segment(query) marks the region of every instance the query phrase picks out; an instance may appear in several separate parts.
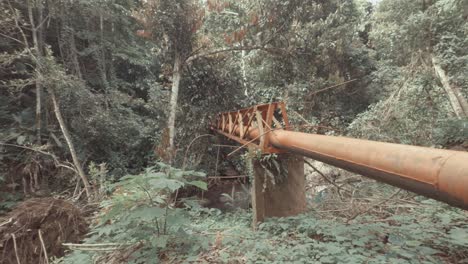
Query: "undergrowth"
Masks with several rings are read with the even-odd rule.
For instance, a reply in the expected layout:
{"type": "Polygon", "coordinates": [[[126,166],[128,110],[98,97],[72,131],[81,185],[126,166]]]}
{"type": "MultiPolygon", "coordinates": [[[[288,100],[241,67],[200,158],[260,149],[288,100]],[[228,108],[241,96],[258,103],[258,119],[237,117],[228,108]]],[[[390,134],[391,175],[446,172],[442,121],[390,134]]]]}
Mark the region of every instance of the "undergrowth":
{"type": "Polygon", "coordinates": [[[202,230],[209,230],[218,231],[216,249],[203,255],[202,259],[208,262],[235,263],[309,263],[313,262],[322,263],[418,263],[459,262],[468,261],[468,226],[466,222],[466,213],[459,210],[440,206],[431,201],[425,201],[435,207],[430,212],[426,209],[407,215],[397,215],[384,219],[377,219],[372,216],[363,216],[356,219],[356,223],[347,224],[341,219],[321,219],[312,211],[306,214],[294,217],[273,219],[259,225],[256,233],[250,229],[251,214],[247,213],[240,213],[224,215],[213,215],[198,222],[196,227],[202,230]]]}
{"type": "MultiPolygon", "coordinates": [[[[186,209],[187,222],[179,232],[171,233],[163,247],[159,244],[153,244],[139,251],[124,263],[202,263],[385,263],[465,263],[468,259],[468,226],[466,213],[431,200],[423,200],[422,205],[428,205],[415,209],[412,213],[395,215],[384,219],[371,215],[362,215],[353,220],[352,224],[346,223],[345,218],[338,218],[331,215],[324,217],[313,211],[295,217],[271,219],[257,226],[256,230],[252,230],[252,214],[248,211],[240,210],[230,213],[222,213],[216,209],[201,208],[196,206],[186,209]],[[139,262],[143,253],[153,257],[150,262],[139,262]],[[184,244],[191,250],[181,251],[180,241],[188,242],[184,244]]],[[[140,239],[149,238],[150,234],[140,224],[141,234],[140,239]]],[[[84,262],[72,262],[77,255],[70,256],[65,263],[86,263],[84,262]]],[[[124,231],[123,237],[130,237],[124,231]]],[[[103,232],[98,228],[95,232],[103,232]]]]}
{"type": "Polygon", "coordinates": [[[206,177],[204,173],[177,169],[163,163],[159,163],[155,166],[147,168],[144,172],[138,175],[129,175],[122,178],[116,183],[110,186],[114,189],[113,195],[101,202],[101,211],[97,217],[92,230],[84,244],[68,246],[76,251],[64,259],[57,261],[63,263],[152,263],[169,257],[170,254],[179,254],[186,255],[193,254],[208,247],[208,242],[199,237],[191,234],[189,209],[192,203],[188,200],[181,204],[176,204],[178,191],[184,187],[194,187],[207,190],[206,183],[198,178],[206,177]],[[108,254],[99,254],[103,252],[108,254]]]}

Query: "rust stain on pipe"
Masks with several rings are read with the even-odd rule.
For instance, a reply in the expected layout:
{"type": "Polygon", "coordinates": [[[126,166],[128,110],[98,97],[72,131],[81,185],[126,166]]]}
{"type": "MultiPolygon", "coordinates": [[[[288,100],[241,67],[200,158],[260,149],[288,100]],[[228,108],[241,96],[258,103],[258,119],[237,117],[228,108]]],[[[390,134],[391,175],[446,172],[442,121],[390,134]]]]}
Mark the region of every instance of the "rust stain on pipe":
{"type": "MultiPolygon", "coordinates": [[[[407,190],[438,200],[463,209],[468,210],[468,152],[445,150],[372,141],[343,137],[328,136],[289,131],[276,128],[272,131],[273,127],[262,133],[258,127],[246,127],[242,133],[245,139],[238,141],[244,144],[251,139],[264,137],[263,141],[268,142],[271,146],[259,146],[262,151],[276,149],[306,156],[346,170],[351,171],[400,188],[407,190]]],[[[231,130],[218,128],[212,128],[224,135],[236,140],[236,136],[241,134],[241,126],[231,126],[231,130]]]]}

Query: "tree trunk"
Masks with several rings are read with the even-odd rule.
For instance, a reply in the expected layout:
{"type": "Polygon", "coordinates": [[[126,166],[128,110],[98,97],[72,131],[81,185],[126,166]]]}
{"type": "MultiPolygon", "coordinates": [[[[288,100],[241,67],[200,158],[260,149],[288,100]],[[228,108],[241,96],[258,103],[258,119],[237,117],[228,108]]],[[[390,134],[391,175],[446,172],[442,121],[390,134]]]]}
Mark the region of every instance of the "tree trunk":
{"type": "MultiPolygon", "coordinates": [[[[242,80],[243,84],[245,92],[244,91],[245,96],[249,97],[248,90],[247,81],[246,64],[245,59],[246,55],[246,51],[243,49],[241,52],[241,62],[242,80]]],[[[244,42],[242,39],[241,46],[244,46],[244,42]]]]}
{"type": "Polygon", "coordinates": [[[468,116],[468,104],[466,100],[461,92],[458,87],[454,87],[450,86],[449,79],[445,72],[439,64],[436,58],[432,55],[432,61],[435,71],[441,82],[443,87],[445,90],[453,110],[458,118],[463,118],[468,116]]]}
{"type": "Polygon", "coordinates": [[[70,151],[72,158],[73,162],[84,185],[85,190],[88,200],[91,198],[91,189],[87,177],[84,172],[75,150],[71,137],[65,125],[60,109],[60,107],[54,92],[53,89],[48,89],[53,103],[54,111],[60,127],[64,136],[70,151]]]}
{"type": "Polygon", "coordinates": [[[464,113],[464,117],[468,117],[468,103],[466,100],[466,99],[463,94],[460,90],[460,88],[456,86],[452,86],[452,90],[453,90],[464,113]]]}
{"type": "MultiPolygon", "coordinates": [[[[33,12],[33,2],[28,0],[28,13],[31,30],[32,35],[36,58],[36,74],[41,75],[41,69],[40,61],[41,55],[41,49],[38,40],[38,34],[34,19],[33,12]]],[[[42,115],[42,88],[40,83],[36,81],[36,115],[35,119],[36,133],[36,139],[39,146],[41,143],[42,115]]]]}
{"type": "Polygon", "coordinates": [[[107,73],[106,58],[106,49],[104,41],[104,24],[103,11],[101,7],[99,14],[99,26],[100,38],[99,43],[100,41],[100,46],[96,51],[96,59],[98,67],[98,71],[101,79],[102,84],[104,88],[104,97],[106,110],[109,111],[110,106],[109,93],[109,85],[107,73]]]}
{"type": "Polygon", "coordinates": [[[177,104],[179,88],[181,78],[182,70],[182,60],[180,54],[176,51],[174,62],[172,81],[172,87],[170,103],[170,111],[168,120],[169,136],[169,147],[168,151],[171,158],[171,162],[175,155],[174,139],[175,137],[175,122],[177,110],[177,104]]]}
{"type": "Polygon", "coordinates": [[[38,15],[38,21],[39,25],[37,25],[37,29],[38,37],[39,48],[42,55],[44,52],[44,32],[43,28],[44,20],[44,10],[47,9],[47,6],[44,8],[42,1],[38,1],[37,3],[38,15]]]}
{"type": "Polygon", "coordinates": [[[80,67],[78,53],[76,45],[75,36],[74,30],[71,28],[69,20],[71,15],[68,7],[65,2],[60,7],[60,28],[58,34],[57,33],[60,53],[60,57],[61,57],[64,64],[72,73],[80,79],[82,79],[82,73],[80,67]]]}
{"type": "Polygon", "coordinates": [[[71,53],[71,57],[74,71],[75,74],[80,80],[83,79],[81,71],[79,62],[78,57],[75,39],[74,33],[70,33],[69,40],[70,49],[71,53]]]}
{"type": "Polygon", "coordinates": [[[100,54],[98,54],[98,58],[97,59],[101,61],[99,62],[98,60],[98,64],[100,67],[100,73],[103,85],[105,88],[105,94],[109,93],[108,92],[108,88],[109,88],[107,77],[106,62],[106,48],[104,44],[104,22],[103,18],[102,9],[101,8],[99,16],[100,24],[99,29],[100,27],[100,43],[101,47],[100,48],[100,54]]]}

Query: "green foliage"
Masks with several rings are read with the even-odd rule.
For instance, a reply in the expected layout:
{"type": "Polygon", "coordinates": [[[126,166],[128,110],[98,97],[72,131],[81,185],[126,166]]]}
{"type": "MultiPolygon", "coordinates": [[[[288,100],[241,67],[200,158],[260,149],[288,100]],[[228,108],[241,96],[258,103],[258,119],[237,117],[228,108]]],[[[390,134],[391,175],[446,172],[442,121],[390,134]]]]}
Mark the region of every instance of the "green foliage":
{"type": "MultiPolygon", "coordinates": [[[[184,227],[184,240],[199,244],[203,249],[190,253],[179,250],[177,255],[170,253],[177,238],[169,236],[166,251],[169,255],[169,261],[174,262],[206,261],[212,263],[308,263],[312,262],[327,263],[366,263],[370,260],[376,263],[431,263],[463,261],[466,257],[468,242],[468,227],[465,212],[430,200],[423,199],[420,206],[412,207],[411,212],[396,214],[383,218],[371,215],[363,215],[353,220],[351,224],[344,223],[346,219],[337,217],[329,218],[320,216],[320,212],[312,212],[294,217],[270,219],[258,226],[256,232],[251,228],[252,212],[239,211],[223,214],[219,210],[194,208],[186,213],[190,223],[184,227]],[[200,240],[191,240],[193,236],[200,240]]],[[[141,255],[149,254],[157,255],[157,244],[152,247],[143,249],[141,255]]],[[[152,216],[144,213],[145,209],[134,211],[142,220],[152,219],[152,216]]],[[[84,255],[74,253],[65,260],[76,260],[84,255]]],[[[144,238],[148,238],[148,228],[145,235],[139,234],[144,238]]],[[[119,241],[130,241],[129,236],[119,241]]],[[[146,225],[140,225],[141,229],[146,225]]],[[[145,258],[139,259],[144,262],[145,258]]]]}
{"type": "Polygon", "coordinates": [[[434,145],[434,128],[443,120],[447,120],[450,116],[450,106],[442,88],[432,85],[433,80],[429,72],[425,71],[419,71],[411,74],[407,79],[399,79],[392,81],[390,87],[396,89],[387,98],[371,105],[368,111],[359,114],[355,120],[350,124],[348,128],[350,135],[358,137],[381,141],[409,144],[418,145],[434,145]]]}
{"type": "Polygon", "coordinates": [[[376,52],[377,69],[371,75],[372,82],[368,86],[374,101],[367,110],[358,116],[348,127],[349,135],[383,141],[430,146],[437,145],[449,145],[462,142],[467,139],[463,120],[454,121],[453,112],[446,93],[435,74],[431,56],[437,57],[450,79],[450,85],[460,88],[461,96],[467,97],[466,72],[468,43],[465,36],[468,23],[463,17],[463,1],[398,1],[382,0],[372,16],[372,29],[369,34],[370,43],[376,52]]]}
{"type": "Polygon", "coordinates": [[[90,179],[91,183],[95,186],[99,186],[99,191],[95,194],[99,194],[101,196],[105,195],[111,192],[111,188],[110,184],[113,180],[112,178],[108,176],[108,172],[107,165],[108,164],[102,163],[98,165],[91,161],[88,167],[90,179]]]}
{"type": "MultiPolygon", "coordinates": [[[[313,96],[314,91],[362,76],[371,68],[368,57],[368,51],[359,38],[357,33],[359,26],[360,13],[353,1],[329,1],[325,2],[309,1],[291,1],[281,2],[266,0],[253,5],[256,12],[269,15],[259,16],[267,21],[259,25],[261,31],[257,33],[263,41],[267,41],[270,52],[264,50],[254,51],[247,55],[246,59],[248,67],[248,79],[254,88],[249,103],[266,102],[280,100],[286,100],[290,109],[296,110],[309,120],[313,116],[323,119],[340,116],[351,117],[366,104],[367,97],[364,89],[358,90],[352,95],[353,101],[343,93],[332,91],[324,95],[313,96]],[[339,116],[331,111],[338,111],[339,116]]],[[[353,83],[347,86],[352,89],[358,83],[353,83]]],[[[254,39],[255,43],[259,45],[259,41],[254,39]]]]}
{"type": "Polygon", "coordinates": [[[432,201],[424,201],[430,208],[419,208],[408,214],[394,215],[385,219],[380,219],[374,216],[361,216],[352,224],[344,224],[340,218],[327,219],[318,217],[316,212],[312,212],[295,217],[271,219],[259,225],[258,230],[254,232],[250,228],[251,215],[240,212],[218,216],[214,215],[197,221],[197,227],[202,228],[210,228],[214,230],[222,229],[220,248],[226,249],[222,253],[212,252],[210,260],[214,262],[229,263],[233,261],[252,263],[308,263],[312,262],[327,263],[365,263],[371,260],[376,263],[433,263],[445,260],[450,262],[450,257],[465,254],[468,243],[467,228],[464,212],[441,205],[432,201]]]}
{"type": "Polygon", "coordinates": [[[272,154],[268,155],[263,155],[259,161],[260,165],[261,165],[265,172],[264,187],[264,191],[267,187],[267,183],[269,180],[272,185],[275,185],[284,181],[288,174],[288,173],[285,167],[282,163],[281,161],[276,154],[272,154]]]}
{"type": "MultiPolygon", "coordinates": [[[[132,263],[147,263],[156,259],[159,254],[195,254],[201,249],[207,246],[207,242],[194,235],[188,233],[191,222],[187,205],[184,208],[174,203],[174,197],[182,188],[192,186],[204,190],[208,189],[206,183],[202,180],[205,174],[200,172],[180,170],[159,162],[156,166],[146,168],[144,172],[138,175],[130,175],[123,177],[116,183],[111,185],[115,191],[111,197],[101,203],[102,212],[99,218],[99,224],[94,227],[90,238],[86,239],[86,243],[116,243],[125,246],[142,244],[141,248],[132,255],[132,263]]],[[[82,253],[74,253],[64,260],[72,262],[82,257],[82,253]]]]}
{"type": "MultiPolygon", "coordinates": [[[[96,163],[107,163],[110,174],[119,177],[129,172],[134,173],[147,166],[149,160],[154,159],[152,148],[159,140],[157,131],[161,128],[165,113],[160,104],[168,95],[162,88],[163,81],[159,79],[164,58],[164,51],[155,45],[144,41],[136,35],[139,25],[131,15],[132,11],[142,6],[138,1],[115,1],[109,2],[84,0],[82,1],[56,1],[42,6],[42,12],[49,22],[39,21],[39,1],[19,1],[1,2],[0,7],[0,29],[6,33],[1,36],[0,75],[0,86],[1,104],[0,117],[2,124],[0,131],[3,142],[24,145],[36,144],[43,146],[62,160],[69,159],[69,153],[54,117],[49,99],[48,89],[55,89],[66,124],[69,129],[81,160],[90,160],[96,163]],[[42,141],[38,142],[35,125],[37,121],[35,114],[36,100],[35,83],[40,83],[43,89],[42,98],[42,141]],[[44,58],[32,56],[34,52],[27,6],[32,7],[32,14],[41,35],[39,42],[44,58]]],[[[21,149],[9,148],[3,162],[15,165],[16,158],[24,154],[21,149]]],[[[54,172],[50,171],[44,174],[50,175],[50,181],[54,182],[54,172]]]]}
{"type": "Polygon", "coordinates": [[[235,187],[234,189],[233,187],[230,193],[222,193],[220,199],[228,208],[235,210],[245,210],[249,208],[251,204],[251,193],[250,186],[245,184],[241,184],[240,187],[240,191],[235,191],[235,187]]]}
{"type": "Polygon", "coordinates": [[[436,126],[434,130],[434,137],[436,142],[441,145],[450,145],[463,143],[468,140],[468,119],[450,119],[446,120],[441,120],[436,126]]]}
{"type": "MultiPolygon", "coordinates": [[[[48,1],[44,7],[45,21],[39,21],[38,1],[10,1],[0,3],[0,135],[2,142],[16,144],[54,153],[61,160],[69,160],[69,153],[50,106],[49,93],[53,88],[57,94],[66,124],[76,145],[79,158],[87,164],[87,174],[104,198],[98,223],[85,243],[116,243],[124,250],[141,244],[130,260],[136,263],[146,263],[165,258],[175,262],[205,260],[214,262],[283,263],[304,262],[343,263],[403,263],[454,262],[458,256],[466,256],[467,238],[466,213],[423,200],[421,208],[410,208],[402,213],[386,212],[385,217],[360,216],[350,225],[340,218],[320,218],[321,212],[312,212],[298,217],[269,220],[252,233],[249,213],[222,214],[218,211],[198,208],[194,201],[185,201],[185,209],[173,202],[184,187],[207,189],[201,173],[177,169],[161,163],[133,177],[157,158],[153,151],[160,142],[165,124],[174,53],[179,51],[185,57],[204,51],[227,49],[233,50],[197,58],[185,65],[179,100],[176,141],[178,152],[174,164],[181,164],[185,148],[195,135],[205,134],[211,114],[267,101],[286,100],[290,109],[303,117],[294,121],[337,127],[348,126],[349,135],[377,140],[422,145],[452,145],[468,139],[466,120],[455,119],[444,91],[434,73],[429,57],[436,56],[450,77],[450,84],[459,88],[465,98],[468,92],[467,22],[462,0],[411,1],[401,0],[382,0],[377,7],[365,1],[266,0],[252,1],[125,1],[48,1]],[[33,46],[27,7],[31,7],[36,25],[43,22],[41,38],[42,58],[34,58],[27,48],[33,46]],[[42,140],[38,142],[35,125],[36,82],[43,87],[42,140]],[[152,32],[152,41],[144,41],[135,33],[144,27],[152,32]],[[353,79],[357,81],[315,95],[318,90],[353,79]],[[151,26],[141,24],[135,17],[143,12],[151,26]],[[214,239],[213,248],[207,248],[214,239]]],[[[49,173],[50,157],[43,158],[19,148],[1,147],[0,160],[1,186],[14,182],[8,177],[34,163],[53,183],[63,172],[49,173]]],[[[191,168],[211,168],[216,153],[209,152],[211,142],[200,141],[186,159],[191,168]]],[[[281,173],[281,164],[272,156],[261,161],[271,184],[281,180],[273,176],[281,173]]],[[[72,263],[85,263],[104,258],[106,254],[75,252],[63,260],[72,263]]],[[[10,207],[19,196],[0,192],[0,210],[10,207]]],[[[246,193],[225,194],[228,203],[236,205],[246,193]]],[[[245,165],[250,176],[254,167],[250,162],[245,165]]]]}
{"type": "MultiPolygon", "coordinates": [[[[0,191],[0,213],[3,213],[8,211],[12,208],[20,201],[22,197],[18,194],[14,194],[7,192],[0,191]]],[[[1,184],[4,184],[3,181],[0,181],[1,184]]]]}

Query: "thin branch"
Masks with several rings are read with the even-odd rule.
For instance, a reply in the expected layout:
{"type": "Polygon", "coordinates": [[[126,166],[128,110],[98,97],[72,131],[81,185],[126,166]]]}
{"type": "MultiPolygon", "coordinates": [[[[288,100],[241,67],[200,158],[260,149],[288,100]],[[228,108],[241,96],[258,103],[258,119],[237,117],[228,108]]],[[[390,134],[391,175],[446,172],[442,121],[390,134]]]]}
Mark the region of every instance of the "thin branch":
{"type": "Polygon", "coordinates": [[[10,218],[10,219],[0,224],[0,228],[1,227],[5,225],[9,224],[13,222],[13,218],[10,218]]]}
{"type": "Polygon", "coordinates": [[[149,191],[150,190],[148,190],[143,186],[141,184],[137,183],[138,186],[145,192],[148,197],[148,198],[150,201],[151,205],[155,206],[156,204],[153,199],[149,191]]]}
{"type": "Polygon", "coordinates": [[[217,144],[213,144],[211,145],[217,147],[232,148],[238,148],[238,146],[232,145],[227,145],[217,144]]]}
{"type": "Polygon", "coordinates": [[[32,148],[20,145],[6,143],[0,142],[0,145],[13,147],[20,148],[33,151],[36,152],[52,157],[55,160],[58,158],[53,154],[47,152],[32,148]]]}
{"type": "Polygon", "coordinates": [[[186,152],[185,152],[182,166],[182,170],[185,170],[187,159],[188,153],[190,149],[194,142],[201,138],[206,137],[214,137],[214,135],[208,134],[203,134],[205,135],[201,135],[192,140],[188,146],[186,152]]]}
{"type": "Polygon", "coordinates": [[[327,177],[319,170],[308,161],[305,159],[304,158],[304,162],[316,172],[326,181],[330,184],[337,188],[338,190],[338,194],[340,195],[340,198],[342,198],[340,193],[339,191],[345,191],[350,192],[350,191],[343,188],[339,186],[334,182],[327,177]]]}
{"type": "Polygon", "coordinates": [[[20,43],[21,45],[25,45],[24,43],[17,39],[9,36],[2,33],[0,33],[0,35],[16,42],[20,43]]]}
{"type": "Polygon", "coordinates": [[[107,247],[114,247],[127,246],[132,244],[128,244],[110,243],[90,244],[82,244],[66,243],[61,244],[64,246],[70,247],[81,248],[85,248],[107,247]]]}
{"type": "Polygon", "coordinates": [[[58,164],[57,167],[62,167],[70,170],[78,174],[77,170],[75,168],[65,165],[61,164],[58,164]]]}
{"type": "Polygon", "coordinates": [[[400,189],[386,199],[380,202],[370,206],[370,207],[365,210],[361,212],[356,213],[356,214],[347,220],[346,223],[348,223],[356,218],[360,215],[364,214],[370,211],[375,207],[380,206],[384,204],[395,197],[397,195],[403,190],[400,189]]]}
{"type": "Polygon", "coordinates": [[[307,96],[313,96],[328,90],[342,86],[349,83],[354,82],[360,79],[354,79],[352,80],[351,80],[338,84],[321,89],[310,94],[307,96]]]}
{"type": "Polygon", "coordinates": [[[227,155],[227,157],[229,157],[241,150],[242,148],[246,148],[247,146],[260,138],[265,135],[276,130],[282,130],[282,128],[280,129],[270,129],[262,134],[249,141],[227,155]]]}
{"type": "Polygon", "coordinates": [[[219,156],[220,154],[220,148],[218,145],[217,152],[216,160],[215,169],[215,175],[217,175],[218,171],[219,156]]]}
{"type": "Polygon", "coordinates": [[[15,25],[20,32],[23,38],[24,43],[23,43],[26,47],[26,48],[30,54],[31,55],[32,55],[30,50],[29,48],[29,44],[27,40],[27,38],[23,30],[19,24],[18,17],[17,18],[18,13],[16,12],[17,10],[13,8],[9,0],[8,3],[10,10],[14,15],[14,17],[15,25]]]}
{"type": "Polygon", "coordinates": [[[61,245],[68,247],[73,250],[88,251],[100,251],[98,252],[105,251],[114,251],[118,250],[121,246],[124,246],[124,244],[107,243],[105,244],[65,244],[65,243],[61,245]]]}
{"type": "MultiPolygon", "coordinates": [[[[79,194],[75,197],[73,199],[75,202],[79,200],[84,192],[85,192],[85,189],[81,190],[79,194]]],[[[79,178],[78,180],[77,178],[77,184],[81,183],[80,182],[79,178]]]]}
{"type": "Polygon", "coordinates": [[[238,46],[240,47],[236,47],[230,48],[217,50],[203,53],[195,54],[187,58],[185,62],[188,63],[192,62],[192,61],[201,57],[205,57],[231,51],[244,51],[259,50],[263,50],[268,51],[270,52],[275,50],[284,51],[283,49],[275,48],[267,48],[263,46],[238,46]]]}
{"type": "Polygon", "coordinates": [[[292,110],[292,113],[296,114],[296,116],[297,116],[307,124],[309,125],[313,125],[311,123],[306,120],[303,116],[296,111],[294,110],[292,110]]]}
{"type": "Polygon", "coordinates": [[[37,152],[44,155],[49,156],[53,159],[57,167],[62,167],[70,170],[76,173],[77,173],[76,169],[72,167],[65,165],[59,162],[58,158],[53,154],[51,153],[36,149],[33,148],[20,145],[6,143],[0,142],[0,145],[14,147],[29,150],[36,152],[37,152]]]}
{"type": "Polygon", "coordinates": [[[238,179],[250,177],[247,175],[240,175],[238,176],[211,176],[205,177],[208,179],[238,179]]]}
{"type": "Polygon", "coordinates": [[[157,231],[157,235],[160,236],[160,230],[159,223],[158,219],[154,219],[156,220],[152,220],[155,222],[157,231]]]}
{"type": "MultiPolygon", "coordinates": [[[[226,156],[229,157],[251,144],[263,136],[271,132],[273,132],[279,130],[283,130],[283,128],[276,128],[272,129],[268,129],[267,131],[251,140],[247,142],[233,151],[226,156]]],[[[289,127],[292,129],[305,128],[319,128],[321,127],[335,130],[335,129],[324,126],[306,125],[300,125],[298,126],[293,126],[289,127]]]]}
{"type": "Polygon", "coordinates": [[[45,21],[49,19],[50,14],[48,14],[43,20],[43,21],[38,24],[36,28],[35,26],[35,30],[38,30],[45,22],[45,21]]]}
{"type": "Polygon", "coordinates": [[[163,231],[163,235],[166,235],[167,233],[167,226],[168,210],[169,204],[167,203],[165,208],[164,223],[163,231]]]}

